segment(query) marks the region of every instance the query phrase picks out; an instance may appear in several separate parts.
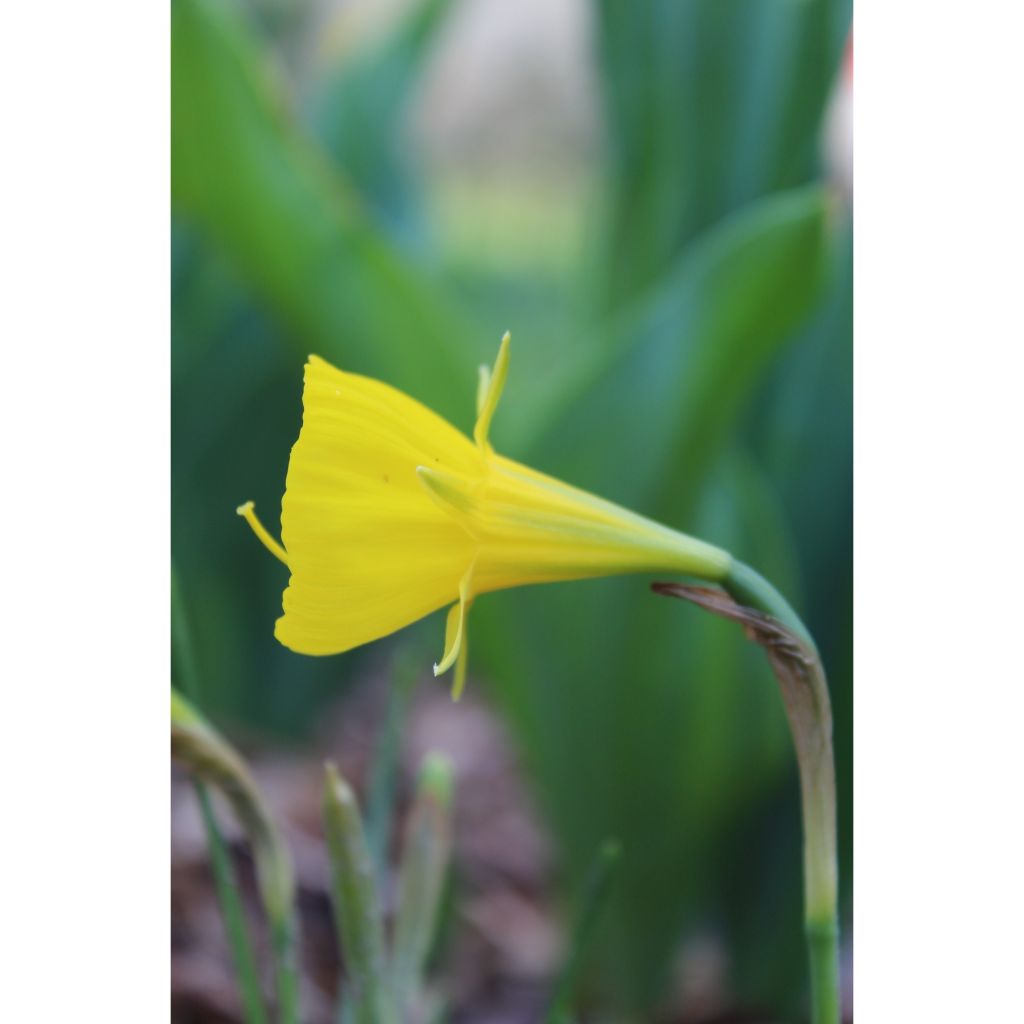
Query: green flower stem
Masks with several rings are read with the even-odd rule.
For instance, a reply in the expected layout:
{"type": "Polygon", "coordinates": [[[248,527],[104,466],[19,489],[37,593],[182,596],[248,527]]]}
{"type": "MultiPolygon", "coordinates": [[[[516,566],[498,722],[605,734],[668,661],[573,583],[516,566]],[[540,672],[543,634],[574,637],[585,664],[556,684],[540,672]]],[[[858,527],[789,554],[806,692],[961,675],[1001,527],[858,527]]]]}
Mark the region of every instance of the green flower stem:
{"type": "Polygon", "coordinates": [[[408,822],[398,884],[398,901],[392,964],[393,989],[400,1009],[406,1012],[420,1000],[423,975],[434,938],[451,848],[451,812],[453,777],[451,762],[441,754],[430,754],[425,759],[420,771],[417,796],[408,822]]]}
{"type": "Polygon", "coordinates": [[[764,648],[777,678],[791,729],[800,777],[804,840],[804,919],[810,967],[814,1024],[839,1024],[839,1002],[836,816],[831,704],[823,667],[812,637],[790,605],[769,582],[743,563],[733,562],[721,583],[727,593],[710,588],[672,584],[653,584],[656,593],[679,597],[741,624],[750,636],[764,648]]]}
{"type": "Polygon", "coordinates": [[[261,899],[270,924],[277,966],[278,1016],[281,1024],[297,1024],[299,1018],[297,970],[295,960],[296,928],[294,920],[294,883],[290,857],[283,839],[245,763],[237,753],[199,714],[182,696],[171,689],[172,756],[190,770],[196,778],[217,786],[222,791],[244,828],[252,848],[261,899]]]}
{"type": "Polygon", "coordinates": [[[810,964],[812,1004],[812,1021],[817,1022],[840,1022],[840,1012],[838,957],[838,932],[837,921],[835,917],[817,924],[807,921],[805,928],[810,964]]]}
{"type": "Polygon", "coordinates": [[[752,608],[770,616],[792,631],[817,656],[816,645],[805,625],[789,603],[771,583],[746,564],[733,560],[722,583],[725,588],[739,604],[752,608]]]}
{"type": "Polygon", "coordinates": [[[373,865],[355,796],[334,765],[329,762],[325,765],[325,780],[322,809],[331,868],[332,898],[336,928],[347,968],[352,997],[343,1002],[352,1006],[355,1020],[360,1024],[397,1024],[398,1019],[385,985],[385,954],[379,902],[373,865]]]}
{"type": "Polygon", "coordinates": [[[804,834],[805,929],[810,965],[814,1024],[838,1024],[840,1015],[839,1001],[836,818],[836,807],[831,705],[826,679],[818,651],[806,627],[778,591],[751,568],[737,561],[723,585],[738,602],[769,617],[783,627],[784,632],[753,628],[756,638],[763,644],[778,678],[796,750],[800,779],[804,834]]]}

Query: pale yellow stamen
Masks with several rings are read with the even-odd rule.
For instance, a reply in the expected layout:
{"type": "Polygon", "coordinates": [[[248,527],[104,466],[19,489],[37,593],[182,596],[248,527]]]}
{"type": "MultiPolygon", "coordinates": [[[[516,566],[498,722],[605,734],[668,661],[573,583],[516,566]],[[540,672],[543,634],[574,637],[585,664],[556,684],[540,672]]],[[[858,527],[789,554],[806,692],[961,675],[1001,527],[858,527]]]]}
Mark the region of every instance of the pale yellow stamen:
{"type": "Polygon", "coordinates": [[[434,675],[439,676],[456,663],[456,670],[453,688],[453,697],[456,701],[461,694],[465,681],[468,645],[466,626],[467,615],[473,599],[471,589],[473,570],[472,565],[463,576],[459,585],[459,601],[449,609],[446,624],[445,650],[441,661],[434,665],[434,675]]]}
{"type": "Polygon", "coordinates": [[[474,429],[474,439],[481,450],[490,451],[488,438],[489,428],[504,387],[509,365],[509,348],[511,336],[507,330],[503,337],[493,370],[487,377],[485,386],[485,375],[481,372],[478,390],[478,416],[474,429]]]}
{"type": "Polygon", "coordinates": [[[451,695],[454,702],[458,702],[465,688],[468,660],[468,632],[464,626],[461,644],[456,663],[451,695]]]}
{"type": "Polygon", "coordinates": [[[458,515],[465,525],[476,507],[473,482],[457,475],[425,466],[417,466],[416,471],[420,481],[437,504],[446,511],[458,515]]]}
{"type": "Polygon", "coordinates": [[[269,533],[257,517],[254,510],[254,502],[250,500],[241,505],[236,509],[236,513],[245,519],[256,536],[270,552],[284,564],[288,565],[287,555],[284,549],[269,533]]]}
{"type": "Polygon", "coordinates": [[[478,382],[476,400],[476,416],[480,416],[485,406],[490,386],[491,375],[491,371],[489,366],[483,364],[478,367],[478,382]]]}

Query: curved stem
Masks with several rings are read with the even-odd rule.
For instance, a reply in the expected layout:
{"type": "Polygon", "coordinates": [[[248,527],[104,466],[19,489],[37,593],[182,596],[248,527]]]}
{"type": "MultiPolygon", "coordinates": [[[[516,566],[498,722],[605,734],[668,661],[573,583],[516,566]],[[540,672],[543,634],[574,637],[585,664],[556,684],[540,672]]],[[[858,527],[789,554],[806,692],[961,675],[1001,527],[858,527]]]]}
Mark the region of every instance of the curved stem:
{"type": "Polygon", "coordinates": [[[733,560],[722,583],[725,589],[742,605],[764,613],[788,628],[818,657],[818,652],[811,634],[787,600],[770,582],[745,563],[733,560]]]}
{"type": "Polygon", "coordinates": [[[812,1020],[816,1023],[831,1024],[840,1020],[839,980],[838,961],[838,927],[835,917],[830,921],[819,924],[805,923],[805,932],[810,964],[812,1011],[812,1020]]]}
{"type": "Polygon", "coordinates": [[[839,991],[835,782],[830,699],[822,663],[812,637],[791,606],[770,583],[745,564],[734,561],[722,583],[728,595],[714,589],[673,584],[654,584],[655,592],[682,598],[743,625],[749,636],[764,648],[779,684],[792,735],[799,768],[804,838],[804,918],[810,968],[814,1024],[840,1024],[839,991]]]}
{"type": "Polygon", "coordinates": [[[836,825],[835,788],[831,704],[823,666],[811,635],[790,605],[772,585],[747,565],[736,561],[724,582],[724,586],[737,601],[770,617],[788,633],[754,628],[755,639],[764,646],[779,682],[795,746],[800,776],[804,839],[805,929],[810,967],[814,1024],[838,1024],[840,1013],[839,1001],[836,825]]]}

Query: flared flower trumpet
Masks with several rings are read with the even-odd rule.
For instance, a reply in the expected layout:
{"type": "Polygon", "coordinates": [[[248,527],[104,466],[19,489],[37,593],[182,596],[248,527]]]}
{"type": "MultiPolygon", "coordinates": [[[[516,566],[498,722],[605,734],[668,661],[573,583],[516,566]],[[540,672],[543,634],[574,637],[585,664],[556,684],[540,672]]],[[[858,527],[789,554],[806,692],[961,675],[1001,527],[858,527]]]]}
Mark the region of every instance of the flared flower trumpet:
{"type": "Polygon", "coordinates": [[[291,575],[274,635],[289,649],[312,656],[339,653],[382,637],[450,603],[443,656],[433,669],[437,675],[456,665],[454,696],[459,696],[465,677],[468,611],[477,595],[515,586],[646,571],[666,571],[721,582],[734,564],[728,552],[671,529],[495,453],[487,437],[508,373],[510,336],[505,334],[492,372],[481,366],[473,440],[415,400],[382,382],[339,370],[313,355],[305,367],[302,428],[290,458],[281,518],[281,546],[275,542],[256,518],[251,501],[238,509],[267,547],[288,566],[291,575]]]}

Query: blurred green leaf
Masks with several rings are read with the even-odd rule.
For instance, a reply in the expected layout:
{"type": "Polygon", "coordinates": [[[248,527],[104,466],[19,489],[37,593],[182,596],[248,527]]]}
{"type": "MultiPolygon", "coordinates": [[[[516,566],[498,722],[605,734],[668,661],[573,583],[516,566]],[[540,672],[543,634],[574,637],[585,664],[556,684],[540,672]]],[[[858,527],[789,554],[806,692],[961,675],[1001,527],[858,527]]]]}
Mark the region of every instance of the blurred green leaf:
{"type": "Polygon", "coordinates": [[[390,229],[408,237],[418,228],[421,214],[404,133],[406,108],[435,40],[451,9],[451,0],[416,0],[384,38],[338,61],[315,90],[311,106],[313,127],[325,150],[344,171],[376,213],[385,219],[390,229]]]}
{"type": "MultiPolygon", "coordinates": [[[[246,1024],[267,1024],[268,1019],[257,965],[246,925],[244,908],[234,868],[206,785],[195,778],[193,784],[200,812],[219,907],[243,1005],[246,1024]]],[[[185,600],[176,568],[172,561],[171,572],[172,679],[180,679],[180,691],[197,701],[201,687],[201,678],[195,654],[185,600]]]]}
{"type": "Polygon", "coordinates": [[[347,972],[344,1001],[352,1006],[353,1019],[361,1024],[393,1024],[399,1019],[387,987],[385,951],[379,898],[374,868],[355,795],[332,763],[326,762],[322,799],[322,814],[330,861],[332,906],[339,945],[344,955],[347,972]]]}
{"type": "Polygon", "coordinates": [[[396,1002],[405,1017],[415,1016],[415,1008],[424,1003],[423,978],[430,952],[435,940],[445,881],[448,873],[452,840],[452,807],[454,776],[452,764],[447,755],[432,753],[427,755],[420,767],[416,797],[406,826],[398,882],[398,903],[395,917],[391,969],[392,985],[396,1002]]]}
{"type": "Polygon", "coordinates": [[[615,840],[609,839],[602,843],[587,875],[582,891],[578,913],[569,936],[566,956],[558,975],[543,1024],[572,1024],[573,1016],[571,1012],[575,999],[584,961],[589,951],[593,934],[601,916],[622,855],[621,845],[615,840]]]}
{"type": "MultiPolygon", "coordinates": [[[[553,388],[526,403],[533,430],[521,442],[557,472],[618,501],[647,503],[698,493],[695,486],[734,427],[743,402],[771,359],[776,356],[820,296],[831,254],[826,193],[816,186],[766,198],[723,222],[692,246],[655,291],[612,321],[609,344],[587,347],[553,388]]],[[[534,383],[511,380],[502,413],[515,405],[515,387],[534,383]]]]}
{"type": "Polygon", "coordinates": [[[461,395],[470,393],[474,368],[464,356],[468,335],[463,317],[444,300],[442,287],[401,258],[371,219],[359,198],[296,127],[282,87],[256,37],[230,0],[175,0],[172,11],[172,192],[179,210],[199,223],[231,257],[249,283],[285,323],[302,356],[312,350],[353,370],[382,376],[451,416],[462,411],[461,395]]]}
{"type": "Polygon", "coordinates": [[[606,289],[598,291],[597,300],[612,303],[636,294],[657,280],[687,243],[720,218],[767,193],[809,182],[817,171],[818,127],[850,21],[850,0],[649,0],[598,0],[598,49],[602,65],[609,152],[609,187],[606,289]]]}

